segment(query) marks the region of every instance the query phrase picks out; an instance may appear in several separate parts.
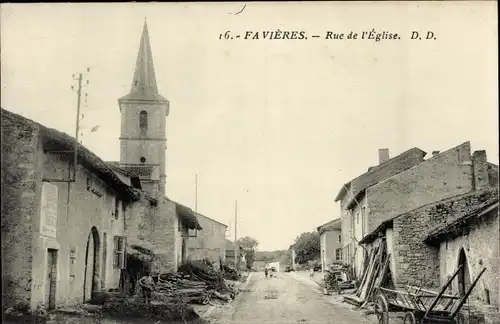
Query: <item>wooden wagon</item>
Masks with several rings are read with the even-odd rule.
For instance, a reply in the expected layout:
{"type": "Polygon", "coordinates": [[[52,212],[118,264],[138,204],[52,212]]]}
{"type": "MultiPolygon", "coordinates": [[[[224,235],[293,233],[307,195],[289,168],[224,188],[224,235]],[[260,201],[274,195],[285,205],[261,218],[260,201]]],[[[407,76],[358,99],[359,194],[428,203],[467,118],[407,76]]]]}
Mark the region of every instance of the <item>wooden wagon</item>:
{"type": "Polygon", "coordinates": [[[412,286],[407,286],[405,291],[376,287],[378,294],[375,304],[375,313],[380,324],[389,324],[389,312],[405,312],[404,321],[405,324],[428,323],[443,323],[460,324],[464,322],[462,317],[460,311],[475,286],[486,269],[484,267],[463,296],[452,295],[448,295],[444,293],[450,286],[455,277],[457,276],[461,268],[461,265],[455,272],[453,276],[449,278],[445,285],[441,287],[440,291],[436,292],[412,286]]]}

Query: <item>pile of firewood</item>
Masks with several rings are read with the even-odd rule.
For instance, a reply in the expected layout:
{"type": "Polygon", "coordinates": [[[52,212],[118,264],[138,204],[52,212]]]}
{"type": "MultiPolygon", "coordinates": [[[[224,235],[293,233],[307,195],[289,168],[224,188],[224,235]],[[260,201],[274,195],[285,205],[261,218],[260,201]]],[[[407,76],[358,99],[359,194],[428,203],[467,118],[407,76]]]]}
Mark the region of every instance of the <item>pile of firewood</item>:
{"type": "Polygon", "coordinates": [[[189,303],[209,304],[211,299],[216,298],[227,302],[235,297],[236,293],[232,286],[228,286],[225,281],[221,272],[215,269],[209,262],[205,261],[191,261],[184,264],[179,268],[179,273],[164,273],[159,275],[155,291],[158,298],[164,298],[174,296],[180,296],[189,303]]]}
{"type": "Polygon", "coordinates": [[[155,293],[164,295],[164,297],[178,296],[184,298],[187,302],[194,303],[200,303],[204,304],[208,303],[210,295],[206,283],[202,282],[189,280],[178,274],[160,274],[155,289],[155,293]]]}
{"type": "Polygon", "coordinates": [[[225,264],[224,264],[222,268],[223,275],[224,279],[228,280],[237,281],[241,279],[241,275],[238,270],[229,266],[225,264]]]}

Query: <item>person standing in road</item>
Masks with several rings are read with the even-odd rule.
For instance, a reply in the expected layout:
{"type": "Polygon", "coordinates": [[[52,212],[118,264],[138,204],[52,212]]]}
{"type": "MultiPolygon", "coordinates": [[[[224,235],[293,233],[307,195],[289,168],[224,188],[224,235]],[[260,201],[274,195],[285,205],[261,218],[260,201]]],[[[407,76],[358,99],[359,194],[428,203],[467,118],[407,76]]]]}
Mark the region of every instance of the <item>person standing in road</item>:
{"type": "Polygon", "coordinates": [[[147,304],[151,302],[151,297],[154,290],[154,288],[155,284],[150,272],[147,272],[146,275],[141,278],[138,283],[142,289],[145,304],[147,304]]]}
{"type": "Polygon", "coordinates": [[[314,274],[314,268],[311,268],[310,271],[310,278],[313,278],[314,274]]]}
{"type": "Polygon", "coordinates": [[[265,277],[267,280],[268,276],[268,268],[265,268],[264,273],[265,271],[265,277]]]}

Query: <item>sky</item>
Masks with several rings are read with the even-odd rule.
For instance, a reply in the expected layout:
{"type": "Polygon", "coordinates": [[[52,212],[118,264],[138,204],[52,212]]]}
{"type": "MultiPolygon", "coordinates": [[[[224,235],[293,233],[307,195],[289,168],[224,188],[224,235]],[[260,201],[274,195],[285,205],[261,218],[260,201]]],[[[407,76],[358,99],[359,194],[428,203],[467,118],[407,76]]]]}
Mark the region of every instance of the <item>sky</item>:
{"type": "Polygon", "coordinates": [[[147,18],[159,92],[170,101],[170,114],[167,118],[167,197],[195,208],[195,178],[198,173],[198,212],[230,226],[229,235],[234,236],[235,200],[239,202],[237,236],[250,236],[259,240],[259,250],[287,249],[300,233],[314,230],[318,226],[340,216],[340,205],[333,200],[342,185],[378,163],[378,148],[388,148],[392,157],[416,146],[431,154],[434,150],[444,151],[470,140],[473,150],[486,149],[489,162],[498,164],[498,109],[497,22],[495,1],[461,2],[440,2],[248,3],[241,13],[244,3],[44,4],[1,4],[1,104],[4,108],[71,135],[75,132],[76,94],[70,87],[76,83],[71,76],[90,67],[87,103],[82,108],[83,144],[106,161],[119,161],[120,114],[117,99],[129,92],[143,24],[147,18]],[[323,36],[304,40],[243,40],[246,31],[278,31],[302,31],[323,36]],[[400,33],[401,40],[328,40],[323,37],[327,31],[342,33],[369,31],[400,33]],[[434,40],[409,40],[412,30],[434,32],[434,40]],[[232,40],[218,39],[228,30],[241,38],[232,40]],[[95,125],[101,125],[97,132],[88,131],[95,125]]]}

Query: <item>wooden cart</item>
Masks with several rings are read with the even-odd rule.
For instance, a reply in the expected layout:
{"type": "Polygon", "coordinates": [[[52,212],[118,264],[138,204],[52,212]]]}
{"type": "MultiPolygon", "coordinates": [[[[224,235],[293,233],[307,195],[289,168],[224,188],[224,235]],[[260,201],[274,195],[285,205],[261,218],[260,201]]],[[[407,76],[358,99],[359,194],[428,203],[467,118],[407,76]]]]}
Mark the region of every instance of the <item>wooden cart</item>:
{"type": "Polygon", "coordinates": [[[463,297],[444,294],[460,271],[461,265],[441,288],[439,292],[427,290],[417,287],[407,286],[405,291],[376,287],[378,294],[375,304],[375,313],[380,324],[389,324],[389,312],[405,312],[404,321],[405,324],[428,323],[440,323],[461,324],[463,321],[460,311],[475,286],[487,268],[484,268],[475,279],[463,297]]]}

